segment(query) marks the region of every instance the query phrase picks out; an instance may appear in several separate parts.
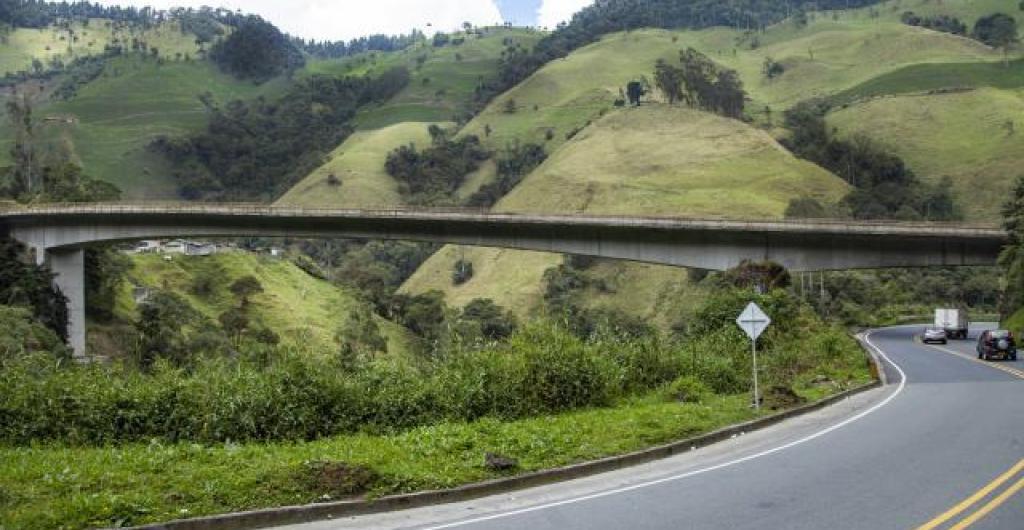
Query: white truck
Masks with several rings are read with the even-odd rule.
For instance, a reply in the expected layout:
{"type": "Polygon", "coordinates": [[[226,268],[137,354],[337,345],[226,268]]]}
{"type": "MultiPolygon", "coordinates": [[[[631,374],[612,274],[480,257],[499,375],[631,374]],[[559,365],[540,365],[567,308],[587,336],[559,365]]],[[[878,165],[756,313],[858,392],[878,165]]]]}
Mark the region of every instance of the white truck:
{"type": "Polygon", "coordinates": [[[938,308],[935,314],[935,327],[945,331],[949,339],[968,339],[968,334],[969,323],[966,309],[950,309],[938,308]]]}

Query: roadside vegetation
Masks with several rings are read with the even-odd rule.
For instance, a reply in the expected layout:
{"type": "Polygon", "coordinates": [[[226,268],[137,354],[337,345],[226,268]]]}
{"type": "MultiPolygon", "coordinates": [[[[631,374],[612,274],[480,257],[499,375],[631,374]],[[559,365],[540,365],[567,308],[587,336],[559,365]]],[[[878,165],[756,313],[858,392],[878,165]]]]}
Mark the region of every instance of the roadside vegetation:
{"type": "MultiPolygon", "coordinates": [[[[5,350],[0,371],[6,391],[0,401],[5,525],[40,529],[57,520],[71,528],[144,522],[241,509],[449,486],[503,474],[483,466],[485,452],[497,453],[516,460],[515,473],[638,449],[749,418],[749,345],[732,320],[751,298],[749,286],[737,287],[745,275],[722,276],[719,287],[682,333],[672,338],[599,317],[582,327],[574,317],[526,322],[513,331],[499,329],[487,340],[485,323],[463,317],[455,327],[463,336],[440,342],[432,354],[410,363],[391,358],[368,358],[351,349],[327,356],[284,346],[232,357],[192,350],[186,358],[167,356],[142,365],[126,360],[109,365],[78,366],[57,362],[43,342],[27,351],[5,350]],[[324,469],[363,469],[362,474],[328,473],[324,469]],[[239,466],[229,480],[215,470],[239,466]],[[335,476],[367,478],[350,483],[335,476]],[[131,481],[109,480],[121,475],[134,477],[131,481]],[[55,480],[33,480],[46,473],[55,480]]],[[[844,330],[821,322],[807,305],[782,289],[752,297],[777,318],[762,343],[767,410],[784,409],[870,380],[868,360],[844,330]]],[[[475,315],[494,314],[481,307],[475,315]]]]}

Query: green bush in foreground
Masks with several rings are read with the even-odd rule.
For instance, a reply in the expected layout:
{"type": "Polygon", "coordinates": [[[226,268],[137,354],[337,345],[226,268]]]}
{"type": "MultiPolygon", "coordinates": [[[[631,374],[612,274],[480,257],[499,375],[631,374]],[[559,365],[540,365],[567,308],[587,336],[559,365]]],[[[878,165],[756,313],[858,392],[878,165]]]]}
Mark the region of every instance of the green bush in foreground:
{"type": "MultiPolygon", "coordinates": [[[[694,327],[701,332],[677,343],[652,335],[637,338],[599,331],[584,340],[561,325],[542,321],[525,325],[504,341],[476,349],[458,347],[417,367],[391,360],[362,361],[343,367],[337,357],[316,356],[286,348],[267,346],[268,357],[208,358],[179,369],[161,360],[144,373],[129,365],[97,366],[61,366],[47,356],[32,355],[4,361],[0,368],[0,443],[25,444],[54,441],[71,444],[114,444],[154,440],[212,443],[232,441],[310,440],[344,433],[367,432],[396,432],[418,426],[491,417],[507,420],[584,408],[612,405],[618,400],[653,390],[687,376],[718,394],[727,395],[750,391],[749,343],[731,320],[751,297],[737,290],[713,299],[694,327]]],[[[849,366],[864,362],[862,353],[842,331],[826,326],[786,295],[774,292],[757,300],[780,319],[763,341],[764,378],[767,383],[789,387],[805,379],[848,381],[849,366]]]]}

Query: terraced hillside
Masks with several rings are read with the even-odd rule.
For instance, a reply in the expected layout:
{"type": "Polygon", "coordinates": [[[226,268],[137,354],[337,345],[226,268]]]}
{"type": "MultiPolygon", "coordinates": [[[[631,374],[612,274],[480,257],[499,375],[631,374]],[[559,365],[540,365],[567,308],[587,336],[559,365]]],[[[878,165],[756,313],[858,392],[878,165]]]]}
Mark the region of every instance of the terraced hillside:
{"type": "MultiPolygon", "coordinates": [[[[238,305],[237,298],[227,289],[235,280],[250,275],[256,277],[263,286],[264,292],[253,297],[250,308],[253,328],[266,327],[279,334],[283,344],[290,345],[310,354],[333,355],[339,349],[334,336],[348,319],[351,311],[361,304],[354,294],[325,281],[314,278],[287,260],[238,251],[206,257],[175,256],[170,262],[158,255],[132,256],[132,269],[117,302],[116,314],[124,321],[135,321],[137,309],[132,293],[134,287],[165,290],[182,296],[193,308],[213,322],[217,321],[218,315],[238,305]],[[203,296],[195,294],[193,287],[198,276],[216,272],[218,279],[211,293],[203,296]]],[[[381,333],[389,343],[389,353],[409,352],[409,333],[399,326],[375,316],[381,333]]]]}
{"type": "MultiPolygon", "coordinates": [[[[791,198],[806,196],[833,203],[847,192],[845,182],[816,166],[796,159],[764,132],[737,121],[675,106],[651,104],[610,113],[566,143],[495,207],[497,211],[659,215],[705,217],[710,216],[781,218],[791,198]]],[[[544,270],[561,263],[561,256],[517,251],[447,247],[429,260],[403,288],[409,292],[442,291],[453,304],[462,305],[477,297],[491,298],[523,315],[537,308],[542,296],[544,270]],[[453,286],[450,275],[458,258],[473,262],[474,278],[460,286],[453,286]]],[[[605,263],[597,271],[613,288],[591,297],[594,304],[618,307],[667,323],[692,289],[684,271],[663,267],[605,263]]]]}

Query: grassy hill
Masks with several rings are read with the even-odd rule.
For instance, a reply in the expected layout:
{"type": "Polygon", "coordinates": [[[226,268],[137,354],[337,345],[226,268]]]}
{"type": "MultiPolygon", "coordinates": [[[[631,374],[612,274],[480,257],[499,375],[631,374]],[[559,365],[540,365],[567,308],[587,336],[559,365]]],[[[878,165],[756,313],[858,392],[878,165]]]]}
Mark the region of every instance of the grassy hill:
{"type": "MultiPolygon", "coordinates": [[[[197,311],[216,322],[218,315],[238,304],[237,300],[227,287],[237,279],[249,275],[255,276],[263,286],[265,292],[254,297],[250,311],[256,326],[266,326],[280,335],[283,343],[293,345],[313,353],[328,355],[336,352],[335,334],[359,302],[352,293],[324,281],[313,278],[289,261],[245,252],[233,252],[207,257],[175,256],[170,262],[158,255],[132,256],[133,269],[117,302],[117,315],[128,322],[136,318],[136,307],[131,293],[133,286],[171,291],[185,298],[197,311]],[[191,288],[197,274],[217,270],[223,279],[211,296],[204,297],[193,294],[191,288]]],[[[389,352],[399,354],[410,351],[408,332],[399,326],[376,317],[382,334],[389,342],[389,352]]]]}
{"type": "Polygon", "coordinates": [[[146,42],[149,47],[156,47],[163,57],[174,58],[178,53],[196,55],[197,48],[194,34],[182,32],[179,21],[171,21],[145,29],[134,26],[121,26],[108,19],[91,19],[87,22],[83,21],[72,22],[66,27],[52,26],[44,28],[13,28],[0,37],[0,74],[8,72],[31,71],[33,60],[39,60],[46,66],[51,60],[58,59],[66,63],[78,57],[101,54],[107,45],[118,43],[130,48],[133,38],[146,42]]]}
{"type": "Polygon", "coordinates": [[[908,65],[933,62],[1001,61],[1002,54],[972,40],[908,26],[892,20],[874,19],[859,11],[843,12],[836,21],[820,15],[804,29],[795,28],[786,21],[756,36],[760,44],[752,50],[753,37],[737,30],[725,28],[690,31],[644,30],[611,34],[561,60],[554,61],[492,103],[464,129],[466,133],[475,134],[497,147],[514,140],[543,143],[550,129],[554,134],[549,149],[556,149],[572,131],[580,129],[610,107],[628,81],[651,76],[657,59],[676,60],[680,51],[692,46],[722,65],[738,70],[753,101],[747,106],[756,115],[767,105],[777,113],[806,98],[837,93],[908,65]],[[785,65],[786,73],[773,80],[765,79],[760,70],[768,56],[785,65]]]}
{"type": "Polygon", "coordinates": [[[406,66],[412,75],[410,85],[397,96],[382,106],[364,111],[358,121],[361,129],[376,129],[404,122],[446,122],[467,111],[479,82],[493,80],[497,75],[500,56],[507,45],[517,43],[529,47],[543,36],[538,32],[520,28],[481,28],[482,35],[453,34],[452,39],[465,39],[461,45],[450,44],[436,48],[429,40],[402,51],[387,53],[376,52],[338,59],[310,61],[303,74],[354,75],[374,74],[397,66],[406,66]]]}
{"type": "Polygon", "coordinates": [[[151,59],[128,56],[110,61],[102,77],[82,87],[73,99],[41,106],[36,113],[41,117],[67,118],[43,124],[49,136],[65,138],[88,173],[112,182],[122,188],[127,198],[170,198],[175,196],[175,185],[161,159],[146,152],[145,147],[156,137],[162,135],[181,135],[201,129],[205,124],[205,110],[198,98],[199,94],[209,91],[220,104],[232,99],[271,95],[284,87],[284,81],[277,81],[259,86],[231,78],[206,61],[184,62],[171,62],[161,65],[151,59]]]}
{"type": "MultiPolygon", "coordinates": [[[[276,202],[280,204],[319,207],[351,208],[401,205],[403,200],[399,193],[398,184],[384,169],[386,155],[398,146],[409,144],[429,145],[428,123],[406,122],[375,130],[359,131],[352,135],[328,157],[329,161],[298,184],[276,202]],[[338,184],[330,184],[330,175],[336,176],[338,184]]],[[[448,122],[441,126],[451,126],[448,122]]]]}
{"type": "Polygon", "coordinates": [[[938,184],[943,177],[952,177],[954,196],[961,206],[967,219],[974,220],[995,221],[999,219],[1001,207],[1015,179],[1024,174],[1024,89],[1002,90],[992,87],[947,93],[910,94],[871,99],[834,112],[829,117],[829,123],[846,135],[863,134],[882,143],[885,147],[901,157],[925,180],[938,184]]]}
{"type": "MultiPolygon", "coordinates": [[[[791,197],[811,196],[826,202],[837,201],[847,190],[845,183],[821,168],[794,158],[765,133],[743,123],[679,107],[655,104],[613,112],[581,132],[557,151],[494,208],[499,211],[690,216],[697,217],[717,216],[781,218],[791,197]]],[[[408,292],[442,291],[451,303],[461,305],[477,297],[491,298],[521,314],[528,314],[540,303],[543,271],[561,262],[561,256],[519,251],[447,247],[429,260],[402,288],[408,292]],[[453,286],[450,275],[458,258],[474,262],[474,278],[460,286],[453,286]]],[[[593,272],[613,288],[588,297],[593,304],[621,308],[666,323],[672,319],[672,313],[692,299],[694,289],[681,269],[621,263],[606,263],[593,272]]]]}

